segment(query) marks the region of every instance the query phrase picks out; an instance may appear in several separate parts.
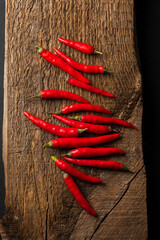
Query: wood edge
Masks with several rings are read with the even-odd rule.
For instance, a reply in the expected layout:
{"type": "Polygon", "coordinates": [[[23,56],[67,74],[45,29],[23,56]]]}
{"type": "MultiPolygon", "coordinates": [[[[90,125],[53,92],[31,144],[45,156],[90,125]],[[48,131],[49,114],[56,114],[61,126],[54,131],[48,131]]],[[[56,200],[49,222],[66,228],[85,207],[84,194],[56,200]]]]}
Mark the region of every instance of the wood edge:
{"type": "Polygon", "coordinates": [[[7,1],[5,1],[5,46],[4,63],[4,81],[3,86],[4,94],[3,111],[3,115],[2,140],[2,158],[4,165],[4,170],[5,182],[5,186],[7,186],[7,159],[8,155],[7,151],[8,145],[8,138],[7,140],[8,132],[8,121],[7,117],[8,111],[8,96],[7,89],[8,85],[7,76],[7,66],[6,61],[8,53],[7,48],[8,50],[8,42],[7,29],[8,23],[6,13],[7,5],[7,1]]]}

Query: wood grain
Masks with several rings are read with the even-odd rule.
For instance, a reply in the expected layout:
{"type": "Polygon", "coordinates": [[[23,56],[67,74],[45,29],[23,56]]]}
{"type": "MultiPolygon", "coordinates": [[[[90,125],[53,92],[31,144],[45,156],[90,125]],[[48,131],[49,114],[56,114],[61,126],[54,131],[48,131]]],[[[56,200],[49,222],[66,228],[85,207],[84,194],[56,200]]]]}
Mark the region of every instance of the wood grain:
{"type": "Polygon", "coordinates": [[[135,48],[134,1],[126,0],[119,1],[115,0],[80,0],[53,0],[36,1],[30,0],[23,1],[17,0],[6,0],[6,42],[5,49],[4,110],[3,149],[5,169],[6,199],[6,213],[1,223],[3,231],[2,239],[47,240],[82,240],[134,239],[138,240],[147,239],[146,187],[146,178],[142,150],[142,138],[141,131],[142,115],[141,76],[139,70],[135,48]],[[42,150],[42,145],[53,138],[52,134],[47,133],[35,126],[23,116],[23,110],[50,122],[61,124],[57,121],[52,119],[48,112],[53,112],[73,102],[66,100],[44,101],[39,100],[25,101],[26,97],[37,94],[40,90],[52,88],[71,91],[87,98],[91,103],[103,106],[114,112],[114,116],[131,122],[137,126],[138,131],[115,126],[121,133],[121,138],[113,143],[105,145],[122,148],[126,152],[125,156],[112,157],[104,159],[113,159],[123,163],[132,170],[134,174],[129,173],[85,168],[84,172],[101,178],[104,184],[98,186],[76,181],[83,194],[94,207],[99,216],[95,218],[89,215],[79,207],[63,181],[61,172],[50,160],[51,155],[59,156],[68,150],[42,150]],[[116,99],[111,99],[81,90],[67,84],[63,78],[64,72],[40,58],[35,49],[35,45],[42,46],[48,50],[52,51],[52,46],[59,48],[74,59],[82,63],[102,65],[118,72],[118,75],[85,74],[94,86],[104,89],[116,95],[116,99]],[[93,44],[98,50],[103,51],[103,56],[87,56],[56,41],[58,36],[93,44]]]}

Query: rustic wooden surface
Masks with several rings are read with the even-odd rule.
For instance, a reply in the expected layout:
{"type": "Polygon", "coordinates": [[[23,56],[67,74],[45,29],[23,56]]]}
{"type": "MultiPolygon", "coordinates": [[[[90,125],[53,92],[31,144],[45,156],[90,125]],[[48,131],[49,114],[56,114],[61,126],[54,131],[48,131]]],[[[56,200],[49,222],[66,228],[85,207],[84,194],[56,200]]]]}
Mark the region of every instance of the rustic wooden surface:
{"type": "Polygon", "coordinates": [[[4,111],[4,117],[3,152],[5,168],[6,198],[6,213],[1,223],[0,228],[2,239],[45,240],[90,240],[131,239],[140,240],[147,239],[146,187],[146,178],[142,152],[142,138],[141,133],[142,111],[141,80],[135,48],[134,4],[134,0],[87,0],[70,0],[38,1],[28,0],[24,1],[16,0],[6,0],[6,44],[5,48],[4,111]],[[91,103],[103,106],[114,112],[114,116],[130,121],[138,127],[138,131],[115,126],[121,133],[121,139],[107,145],[121,148],[126,152],[126,156],[107,157],[103,159],[113,159],[123,163],[132,170],[134,174],[104,170],[84,169],[86,173],[98,176],[103,180],[104,184],[100,185],[92,185],[77,181],[78,186],[97,212],[99,216],[95,219],[80,208],[68,190],[62,179],[61,171],[50,160],[51,154],[57,156],[66,151],[46,149],[42,151],[42,145],[52,139],[52,135],[41,130],[22,115],[24,110],[45,120],[59,124],[59,122],[52,119],[48,112],[53,112],[72,102],[68,100],[42,101],[38,99],[26,102],[24,98],[33,95],[44,89],[52,89],[52,88],[71,91],[87,98],[91,103]],[[91,80],[93,85],[104,89],[116,95],[116,99],[111,99],[86,92],[69,85],[62,78],[63,72],[40,58],[35,49],[35,45],[42,46],[51,51],[53,45],[78,61],[89,64],[104,65],[118,72],[118,75],[111,76],[98,74],[84,74],[91,80]],[[103,56],[87,56],[56,41],[58,36],[94,44],[95,48],[103,51],[103,56]]]}

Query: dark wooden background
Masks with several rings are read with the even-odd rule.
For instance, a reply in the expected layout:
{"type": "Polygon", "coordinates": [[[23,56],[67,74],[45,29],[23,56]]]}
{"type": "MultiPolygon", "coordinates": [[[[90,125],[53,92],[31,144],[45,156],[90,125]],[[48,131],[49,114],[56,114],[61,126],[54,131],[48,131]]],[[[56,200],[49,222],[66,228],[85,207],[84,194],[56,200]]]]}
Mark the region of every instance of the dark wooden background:
{"type": "Polygon", "coordinates": [[[70,239],[136,239],[147,239],[146,192],[146,178],[142,152],[142,138],[141,133],[142,111],[141,80],[135,47],[134,8],[134,2],[129,0],[119,1],[46,1],[41,2],[28,0],[24,2],[13,0],[6,4],[6,29],[4,102],[5,106],[4,123],[4,133],[3,137],[4,147],[5,180],[6,188],[6,213],[2,221],[1,228],[3,232],[2,237],[10,239],[70,239]],[[135,131],[131,129],[117,128],[121,133],[121,139],[107,145],[121,148],[126,152],[125,156],[111,158],[126,164],[134,173],[133,175],[127,173],[90,169],[84,169],[86,173],[101,177],[105,183],[100,186],[87,184],[76,181],[85,196],[91,203],[99,215],[98,219],[91,217],[80,208],[69,192],[63,181],[61,173],[50,160],[50,154],[59,156],[65,151],[55,150],[42,150],[42,145],[50,140],[53,136],[39,129],[28,121],[23,115],[24,110],[45,120],[59,124],[50,117],[49,112],[58,110],[71,102],[62,100],[50,101],[42,101],[38,100],[26,102],[25,97],[33,95],[41,90],[53,88],[71,91],[85,97],[94,104],[101,105],[113,111],[115,116],[130,121],[138,127],[139,131],[135,131]],[[57,47],[78,61],[89,64],[105,65],[119,73],[113,76],[85,74],[95,86],[102,88],[116,95],[116,99],[110,99],[83,91],[70,86],[62,79],[64,73],[40,58],[35,49],[36,44],[52,51],[52,45],[57,47]],[[103,52],[103,56],[87,56],[61,44],[57,40],[58,36],[90,43],[103,52]]]}

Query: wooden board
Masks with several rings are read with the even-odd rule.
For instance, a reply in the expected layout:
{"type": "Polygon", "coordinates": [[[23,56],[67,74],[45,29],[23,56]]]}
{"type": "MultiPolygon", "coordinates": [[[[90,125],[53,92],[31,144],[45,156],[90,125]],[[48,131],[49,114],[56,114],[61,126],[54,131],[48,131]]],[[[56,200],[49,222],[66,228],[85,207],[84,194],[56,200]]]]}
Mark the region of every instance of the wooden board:
{"type": "Polygon", "coordinates": [[[1,223],[0,231],[3,239],[70,240],[74,239],[78,240],[139,239],[147,239],[146,187],[146,178],[143,160],[141,127],[142,117],[141,76],[140,75],[135,48],[134,1],[126,0],[99,0],[78,1],[74,0],[35,1],[31,0],[22,1],[18,0],[6,0],[6,42],[5,49],[4,108],[3,151],[5,170],[6,198],[6,213],[1,223]],[[121,133],[121,139],[104,146],[112,146],[121,148],[126,152],[125,156],[107,157],[103,159],[113,159],[123,163],[132,170],[134,174],[113,171],[84,168],[85,173],[100,177],[105,184],[99,185],[94,185],[76,181],[84,195],[98,213],[98,218],[92,217],[80,208],[64,183],[61,172],[50,159],[51,154],[58,156],[67,151],[46,149],[42,151],[42,145],[53,138],[52,134],[47,133],[35,126],[23,116],[23,111],[27,111],[36,116],[53,123],[60,124],[52,118],[48,112],[53,112],[72,102],[68,100],[43,101],[39,100],[25,101],[26,97],[37,94],[40,90],[52,88],[71,91],[87,98],[91,103],[103,106],[114,112],[114,116],[131,122],[137,126],[138,131],[115,126],[121,133]],[[91,80],[93,85],[106,90],[116,95],[115,100],[100,96],[78,89],[67,84],[63,78],[64,72],[43,60],[37,53],[34,47],[38,45],[52,51],[52,46],[59,48],[74,59],[82,63],[107,66],[109,69],[117,71],[118,75],[84,74],[91,80]],[[103,56],[87,56],[56,41],[58,36],[93,44],[98,50],[103,51],[103,56]]]}

